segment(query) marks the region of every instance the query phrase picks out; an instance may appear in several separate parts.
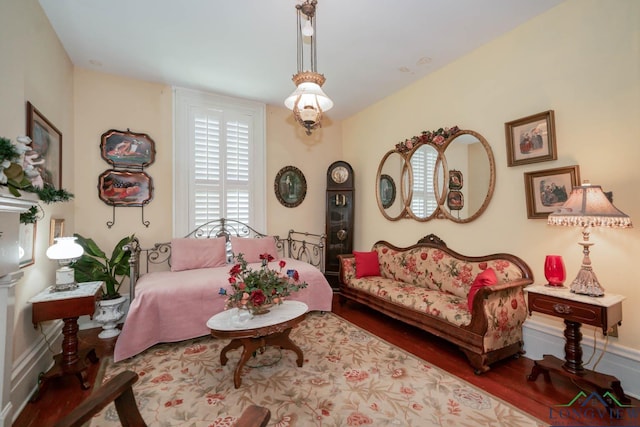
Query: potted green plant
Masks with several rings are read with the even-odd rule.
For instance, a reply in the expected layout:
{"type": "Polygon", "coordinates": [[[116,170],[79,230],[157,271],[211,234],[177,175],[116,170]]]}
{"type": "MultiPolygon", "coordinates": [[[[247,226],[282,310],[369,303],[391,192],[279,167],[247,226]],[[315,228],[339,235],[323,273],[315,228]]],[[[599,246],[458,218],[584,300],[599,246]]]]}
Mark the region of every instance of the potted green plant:
{"type": "Polygon", "coordinates": [[[77,243],[83,247],[84,253],[74,264],[74,273],[76,282],[104,281],[103,295],[98,302],[99,309],[93,319],[102,324],[103,330],[99,335],[100,338],[109,338],[117,336],[120,331],[117,327],[117,323],[124,315],[123,307],[126,299],[119,294],[119,290],[125,278],[130,276],[129,263],[130,253],[123,248],[134,239],[134,235],[125,237],[118,242],[109,257],[91,238],[86,238],[76,233],[77,243]]]}

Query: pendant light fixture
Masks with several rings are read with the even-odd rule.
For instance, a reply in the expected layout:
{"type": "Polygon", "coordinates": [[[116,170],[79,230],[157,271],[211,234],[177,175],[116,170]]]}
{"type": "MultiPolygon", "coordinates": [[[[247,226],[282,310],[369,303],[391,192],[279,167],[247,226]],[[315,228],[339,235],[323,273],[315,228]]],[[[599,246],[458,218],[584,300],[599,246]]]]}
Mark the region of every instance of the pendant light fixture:
{"type": "Polygon", "coordinates": [[[306,135],[311,135],[311,131],[321,126],[323,112],[327,111],[333,107],[333,101],[322,91],[321,87],[325,81],[325,77],[317,72],[316,35],[316,10],[317,0],[305,0],[303,3],[296,5],[297,13],[297,72],[292,79],[297,88],[285,101],[285,106],[293,111],[294,117],[306,130],[306,135]],[[305,49],[308,53],[310,70],[305,70],[305,49]],[[308,45],[306,50],[304,45],[308,45]]]}

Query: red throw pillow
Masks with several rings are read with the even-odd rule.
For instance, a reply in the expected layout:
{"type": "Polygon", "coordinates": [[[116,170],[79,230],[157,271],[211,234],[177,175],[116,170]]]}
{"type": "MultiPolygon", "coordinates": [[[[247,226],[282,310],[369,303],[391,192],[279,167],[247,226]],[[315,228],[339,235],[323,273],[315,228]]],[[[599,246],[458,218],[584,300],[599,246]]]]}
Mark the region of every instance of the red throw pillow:
{"type": "Polygon", "coordinates": [[[355,258],[356,270],[356,278],[359,278],[371,276],[380,276],[380,272],[378,259],[378,255],[376,251],[366,252],[360,252],[354,251],[353,253],[355,258]]]}
{"type": "Polygon", "coordinates": [[[470,312],[472,310],[473,300],[476,294],[480,288],[496,284],[498,281],[495,272],[492,268],[488,268],[477,275],[469,291],[468,296],[468,307],[470,312]]]}

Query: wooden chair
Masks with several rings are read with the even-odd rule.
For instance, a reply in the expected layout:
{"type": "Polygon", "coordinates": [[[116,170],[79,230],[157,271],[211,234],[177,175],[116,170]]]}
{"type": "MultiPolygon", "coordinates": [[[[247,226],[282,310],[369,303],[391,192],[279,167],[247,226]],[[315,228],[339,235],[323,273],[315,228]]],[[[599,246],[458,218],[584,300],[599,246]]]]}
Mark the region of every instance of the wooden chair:
{"type": "MultiPolygon", "coordinates": [[[[70,413],[56,423],[54,427],[81,427],[108,404],[113,401],[123,427],[146,427],[135,401],[132,386],[138,380],[138,375],[131,371],[124,371],[110,380],[84,401],[70,413]]],[[[265,427],[270,419],[270,413],[269,409],[251,404],[243,413],[237,422],[236,427],[265,427]]]]}

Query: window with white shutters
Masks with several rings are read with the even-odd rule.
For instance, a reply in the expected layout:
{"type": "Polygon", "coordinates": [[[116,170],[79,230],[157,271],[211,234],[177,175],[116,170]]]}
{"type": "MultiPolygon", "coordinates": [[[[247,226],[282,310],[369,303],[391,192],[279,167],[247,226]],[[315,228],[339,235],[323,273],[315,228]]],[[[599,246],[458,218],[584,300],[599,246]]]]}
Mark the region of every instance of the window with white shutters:
{"type": "Polygon", "coordinates": [[[209,221],[223,217],[244,222],[259,230],[264,230],[266,213],[264,105],[246,101],[182,89],[175,89],[176,134],[174,143],[175,173],[175,188],[174,194],[175,206],[174,235],[180,236],[209,221]]]}
{"type": "Polygon", "coordinates": [[[425,218],[435,211],[437,207],[437,203],[434,190],[434,178],[433,173],[426,172],[435,170],[437,155],[435,152],[424,150],[416,150],[411,157],[411,164],[413,171],[413,194],[411,202],[411,211],[418,217],[425,218]]]}

